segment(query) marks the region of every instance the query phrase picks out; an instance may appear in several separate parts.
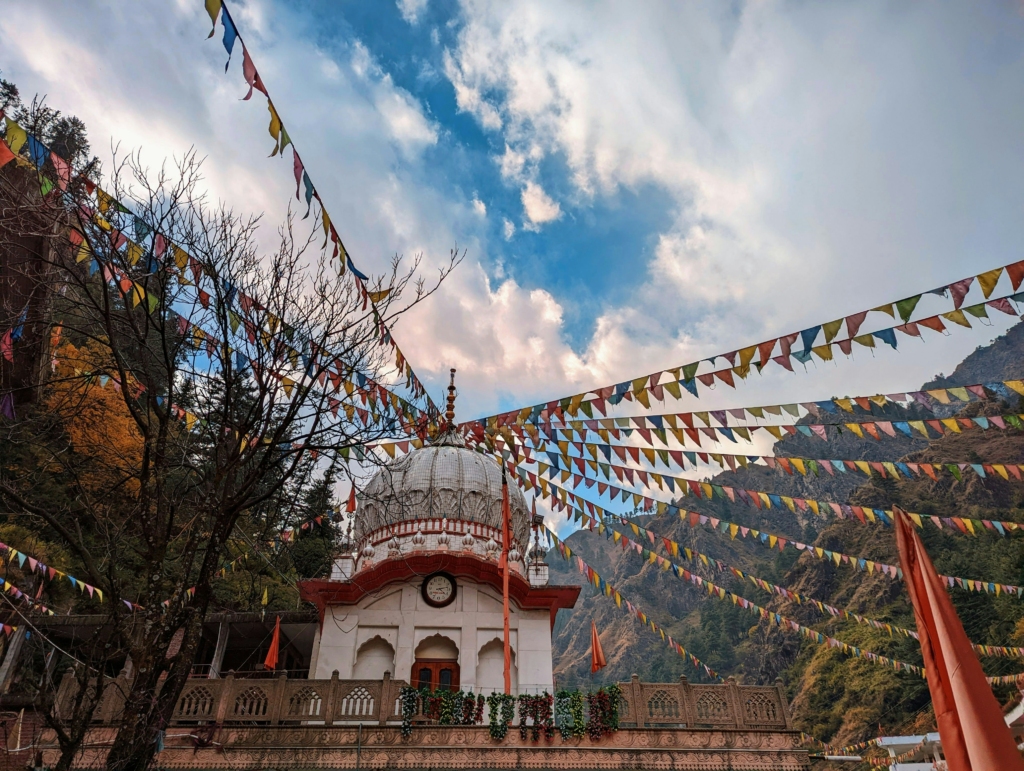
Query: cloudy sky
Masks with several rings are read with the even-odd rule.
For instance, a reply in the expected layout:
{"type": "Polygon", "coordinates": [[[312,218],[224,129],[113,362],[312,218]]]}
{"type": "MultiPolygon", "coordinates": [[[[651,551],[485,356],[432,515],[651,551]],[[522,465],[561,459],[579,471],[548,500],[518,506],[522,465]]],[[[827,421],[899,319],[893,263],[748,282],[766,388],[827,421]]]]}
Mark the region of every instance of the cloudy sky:
{"type": "MultiPolygon", "coordinates": [[[[564,2],[517,0],[407,0],[372,2],[237,0],[231,11],[279,111],[354,258],[363,271],[382,272],[393,254],[423,255],[427,277],[456,244],[468,257],[440,292],[399,324],[396,337],[438,402],[449,366],[460,368],[461,418],[568,395],[730,350],[933,288],[1024,257],[1024,17],[1019,4],[564,2]]],[[[41,0],[7,4],[0,16],[0,71],[27,95],[44,94],[51,105],[86,121],[96,153],[139,148],[152,166],[193,146],[204,156],[209,194],[245,212],[265,212],[270,231],[294,199],[290,160],[271,159],[265,100],[245,101],[239,47],[225,75],[220,26],[214,39],[201,0],[41,0]]],[[[781,370],[701,399],[704,409],[912,389],[1002,331],[1013,319],[1003,316],[992,325],[877,350],[791,374],[781,370]]],[[[949,300],[928,296],[920,309],[950,310],[949,300]]]]}

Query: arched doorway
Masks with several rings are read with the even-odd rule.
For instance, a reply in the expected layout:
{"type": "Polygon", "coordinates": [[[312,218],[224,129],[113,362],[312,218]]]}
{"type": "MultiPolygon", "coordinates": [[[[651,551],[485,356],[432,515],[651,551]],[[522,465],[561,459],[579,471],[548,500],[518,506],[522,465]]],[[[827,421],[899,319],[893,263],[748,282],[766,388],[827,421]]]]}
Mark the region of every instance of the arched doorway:
{"type": "Polygon", "coordinates": [[[439,690],[458,690],[460,685],[460,670],[458,662],[458,649],[454,642],[448,638],[438,634],[426,638],[417,646],[410,679],[414,689],[426,688],[432,691],[439,690]]]}

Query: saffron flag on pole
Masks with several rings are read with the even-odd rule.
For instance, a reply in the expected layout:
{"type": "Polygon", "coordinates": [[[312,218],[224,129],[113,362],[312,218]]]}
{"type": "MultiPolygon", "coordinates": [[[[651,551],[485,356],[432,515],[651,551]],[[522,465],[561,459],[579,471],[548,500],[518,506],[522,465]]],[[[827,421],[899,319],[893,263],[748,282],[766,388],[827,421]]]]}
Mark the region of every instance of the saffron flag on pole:
{"type": "Polygon", "coordinates": [[[279,656],[280,640],[280,616],[277,616],[271,643],[266,657],[264,663],[265,670],[276,670],[279,656]]]}
{"type": "Polygon", "coordinates": [[[592,652],[591,674],[595,673],[607,665],[607,663],[601,645],[595,622],[592,620],[591,624],[592,630],[591,642],[592,652]]]}
{"type": "Polygon", "coordinates": [[[948,595],[945,584],[939,577],[910,519],[902,509],[894,506],[899,555],[907,590],[912,602],[926,670],[926,678],[949,771],[1024,771],[1024,761],[1003,718],[1001,709],[985,679],[979,660],[974,652],[948,595]]]}

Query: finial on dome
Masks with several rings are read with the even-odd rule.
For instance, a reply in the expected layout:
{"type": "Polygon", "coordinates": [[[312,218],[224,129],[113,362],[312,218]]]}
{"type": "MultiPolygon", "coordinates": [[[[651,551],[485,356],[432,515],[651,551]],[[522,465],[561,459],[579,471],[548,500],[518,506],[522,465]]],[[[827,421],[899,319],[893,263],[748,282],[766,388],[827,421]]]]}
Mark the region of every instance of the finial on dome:
{"type": "Polygon", "coordinates": [[[459,433],[455,420],[455,410],[454,405],[457,394],[457,390],[454,384],[456,369],[452,368],[450,372],[450,384],[448,388],[447,404],[443,423],[440,427],[440,434],[430,443],[434,446],[448,446],[465,447],[465,441],[459,433]]]}
{"type": "Polygon", "coordinates": [[[455,418],[454,405],[457,392],[454,383],[456,368],[451,368],[450,373],[450,384],[448,388],[447,405],[445,416],[447,422],[450,426],[454,425],[454,416],[455,418]]]}

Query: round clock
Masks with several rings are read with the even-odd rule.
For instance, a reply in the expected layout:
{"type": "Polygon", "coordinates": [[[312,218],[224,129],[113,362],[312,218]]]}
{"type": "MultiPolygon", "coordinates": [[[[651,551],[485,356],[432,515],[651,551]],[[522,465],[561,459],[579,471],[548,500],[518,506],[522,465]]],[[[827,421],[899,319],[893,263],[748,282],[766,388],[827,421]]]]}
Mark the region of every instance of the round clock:
{"type": "Polygon", "coordinates": [[[422,584],[422,597],[428,605],[439,608],[447,606],[454,601],[456,594],[456,583],[453,577],[446,573],[438,572],[426,577],[422,584]]]}

